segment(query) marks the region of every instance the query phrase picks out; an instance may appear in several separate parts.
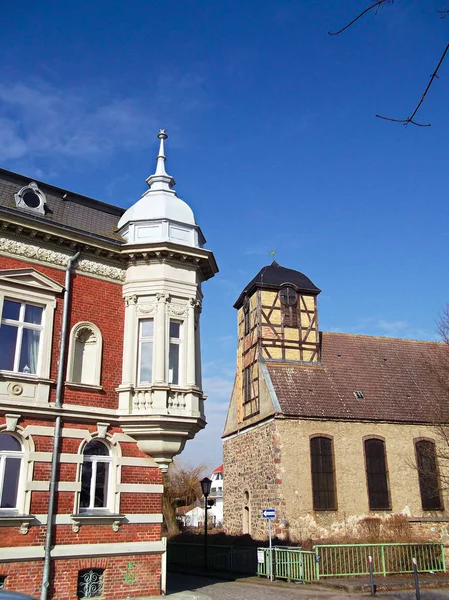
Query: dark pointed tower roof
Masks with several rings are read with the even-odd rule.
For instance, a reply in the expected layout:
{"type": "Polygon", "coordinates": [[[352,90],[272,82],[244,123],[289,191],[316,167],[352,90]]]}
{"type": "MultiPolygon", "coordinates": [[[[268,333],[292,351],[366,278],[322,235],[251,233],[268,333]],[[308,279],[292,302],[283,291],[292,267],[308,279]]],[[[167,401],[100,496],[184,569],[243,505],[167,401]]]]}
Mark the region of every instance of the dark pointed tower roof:
{"type": "Polygon", "coordinates": [[[250,295],[258,288],[278,290],[282,286],[288,284],[292,285],[299,293],[305,293],[317,295],[321,292],[305,274],[295,270],[286,268],[273,261],[270,265],[264,266],[254,278],[247,284],[234,305],[234,308],[239,309],[242,305],[245,297],[250,295]]]}

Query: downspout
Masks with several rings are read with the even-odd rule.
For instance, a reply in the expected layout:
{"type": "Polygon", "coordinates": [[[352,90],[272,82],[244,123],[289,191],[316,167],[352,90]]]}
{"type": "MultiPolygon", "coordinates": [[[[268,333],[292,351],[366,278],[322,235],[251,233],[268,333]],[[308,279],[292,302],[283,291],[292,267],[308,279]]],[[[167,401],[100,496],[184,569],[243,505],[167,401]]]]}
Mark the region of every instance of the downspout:
{"type": "MultiPolygon", "coordinates": [[[[55,419],[55,425],[49,494],[49,499],[47,519],[47,525],[44,552],[45,554],[42,581],[41,600],[47,600],[50,581],[51,553],[52,541],[52,530],[56,492],[57,474],[59,462],[59,447],[61,435],[61,416],[59,413],[55,419]]],[[[75,255],[69,258],[65,272],[65,286],[61,336],[60,343],[55,405],[55,409],[61,409],[63,392],[67,332],[69,320],[69,311],[71,296],[71,270],[74,262],[78,259],[80,252],[78,251],[75,255]]]]}

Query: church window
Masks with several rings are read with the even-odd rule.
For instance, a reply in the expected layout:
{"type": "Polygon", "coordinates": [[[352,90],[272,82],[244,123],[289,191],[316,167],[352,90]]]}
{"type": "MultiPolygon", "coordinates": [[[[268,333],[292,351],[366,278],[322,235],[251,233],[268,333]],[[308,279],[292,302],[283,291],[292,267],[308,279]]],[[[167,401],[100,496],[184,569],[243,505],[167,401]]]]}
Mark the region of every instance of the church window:
{"type": "Polygon", "coordinates": [[[108,448],[105,443],[98,439],[94,439],[87,444],[83,452],[83,460],[81,476],[80,512],[98,509],[105,509],[108,505],[108,494],[110,474],[111,456],[108,448]]]}
{"type": "Polygon", "coordinates": [[[422,507],[423,510],[443,510],[441,499],[440,486],[439,481],[435,443],[429,440],[420,440],[415,443],[415,447],[422,507]]]}
{"type": "Polygon", "coordinates": [[[101,368],[102,338],[100,330],[93,323],[82,322],[73,327],[70,337],[68,367],[68,381],[74,383],[100,386],[101,368]]]}
{"type": "Polygon", "coordinates": [[[139,383],[152,383],[153,363],[153,343],[154,323],[154,319],[141,319],[139,323],[139,353],[138,376],[139,383]]]}
{"type": "Polygon", "coordinates": [[[314,437],[310,439],[312,481],[313,499],[313,506],[315,510],[336,510],[336,499],[334,470],[333,447],[332,439],[325,437],[314,437]]]}
{"type": "Polygon", "coordinates": [[[23,452],[21,442],[14,436],[3,432],[0,436],[0,514],[2,509],[17,510],[18,501],[19,482],[23,456],[23,452]]]}
{"type": "Polygon", "coordinates": [[[248,335],[250,330],[250,307],[249,300],[247,297],[243,305],[244,325],[244,335],[248,335]]]}
{"type": "Polygon", "coordinates": [[[44,308],[40,306],[5,298],[3,302],[0,332],[0,346],[2,350],[0,354],[0,369],[16,372],[31,374],[37,374],[39,366],[39,352],[41,335],[44,328],[43,321],[44,308]]]}
{"type": "Polygon", "coordinates": [[[388,475],[386,462],[385,445],[383,440],[374,438],[366,439],[364,444],[365,448],[366,471],[369,503],[370,510],[387,510],[391,508],[390,504],[388,484],[388,475]]]}
{"type": "Polygon", "coordinates": [[[170,320],[169,331],[169,359],[168,363],[169,373],[169,383],[173,385],[179,385],[180,371],[180,360],[181,338],[181,322],[173,320],[170,320]]]}
{"type": "Polygon", "coordinates": [[[289,286],[284,286],[280,291],[280,296],[282,315],[282,322],[284,327],[298,327],[298,295],[296,291],[293,287],[289,286]]]}

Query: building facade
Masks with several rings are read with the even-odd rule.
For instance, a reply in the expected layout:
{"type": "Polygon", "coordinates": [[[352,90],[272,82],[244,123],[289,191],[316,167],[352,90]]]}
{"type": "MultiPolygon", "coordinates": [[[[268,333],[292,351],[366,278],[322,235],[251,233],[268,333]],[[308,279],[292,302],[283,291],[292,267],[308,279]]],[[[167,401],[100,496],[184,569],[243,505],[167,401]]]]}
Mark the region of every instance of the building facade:
{"type": "Polygon", "coordinates": [[[213,254],[204,248],[205,240],[189,206],[173,191],[174,180],[165,172],[164,131],[160,131],[156,173],[147,179],[148,190],[128,211],[0,169],[0,573],[0,586],[47,598],[103,597],[108,598],[140,597],[164,592],[165,539],[161,536],[163,475],[172,459],[205,424],[204,403],[201,380],[200,325],[202,283],[218,272],[213,254]]]}
{"type": "Polygon", "coordinates": [[[442,480],[447,478],[447,444],[435,423],[448,423],[448,402],[433,366],[445,357],[448,350],[445,344],[337,333],[320,332],[318,324],[318,288],[303,273],[282,267],[275,262],[260,271],[244,290],[235,304],[238,316],[237,370],[223,438],[226,485],[224,491],[224,524],[227,534],[249,533],[260,540],[267,537],[267,521],[262,518],[262,509],[276,508],[275,533],[285,539],[300,540],[358,535],[367,517],[379,518],[379,527],[388,527],[389,517],[400,513],[414,527],[429,536],[448,541],[449,508],[442,480]]]}

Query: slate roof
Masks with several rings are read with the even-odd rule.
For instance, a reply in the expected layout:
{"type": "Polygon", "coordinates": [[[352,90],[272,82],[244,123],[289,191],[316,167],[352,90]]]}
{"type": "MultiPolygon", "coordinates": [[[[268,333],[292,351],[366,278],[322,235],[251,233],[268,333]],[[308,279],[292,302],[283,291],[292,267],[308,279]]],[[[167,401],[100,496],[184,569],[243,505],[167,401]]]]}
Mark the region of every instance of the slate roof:
{"type": "Polygon", "coordinates": [[[266,362],[282,412],[286,415],[302,417],[408,422],[432,422],[435,418],[449,420],[449,400],[443,392],[435,372],[429,365],[447,361],[448,347],[442,343],[418,341],[324,332],[322,336],[322,347],[321,364],[315,366],[283,362],[266,362]],[[355,390],[363,392],[363,399],[357,399],[354,395],[355,390]]]}
{"type": "Polygon", "coordinates": [[[115,232],[118,222],[125,209],[56,187],[25,176],[2,169],[0,169],[0,210],[6,210],[12,214],[20,214],[36,222],[49,223],[60,226],[65,229],[79,231],[101,238],[107,238],[111,241],[116,241],[118,245],[122,240],[115,232]],[[34,180],[40,189],[46,196],[49,212],[43,216],[17,207],[14,198],[14,194],[34,180]],[[66,193],[66,199],[62,198],[66,193]]]}
{"type": "Polygon", "coordinates": [[[284,284],[291,283],[300,292],[304,292],[318,295],[321,290],[315,286],[309,278],[301,272],[283,267],[275,261],[269,265],[264,266],[254,278],[247,284],[234,305],[234,308],[240,308],[246,295],[251,295],[256,288],[273,289],[278,289],[284,284]]]}

